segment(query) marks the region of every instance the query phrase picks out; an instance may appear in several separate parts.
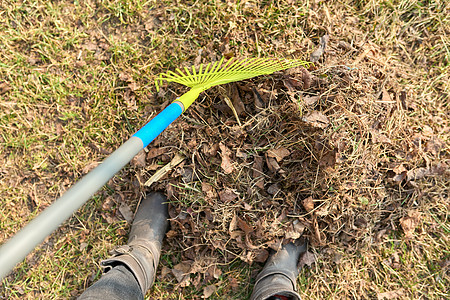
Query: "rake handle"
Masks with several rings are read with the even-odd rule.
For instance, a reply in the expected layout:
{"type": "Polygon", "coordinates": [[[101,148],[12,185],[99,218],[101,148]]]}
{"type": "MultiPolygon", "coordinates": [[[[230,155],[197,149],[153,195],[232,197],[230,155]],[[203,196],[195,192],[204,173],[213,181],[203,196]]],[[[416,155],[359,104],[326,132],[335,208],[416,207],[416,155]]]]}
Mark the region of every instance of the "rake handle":
{"type": "Polygon", "coordinates": [[[41,243],[66,220],[84,204],[97,191],[132,159],[135,155],[149,144],[166,128],[176,119],[181,115],[184,110],[183,104],[177,101],[167,107],[137,132],[127,141],[116,150],[98,166],[86,175],[57,200],[38,215],[8,241],[1,246],[0,251],[0,279],[2,279],[37,246],[41,243]]]}

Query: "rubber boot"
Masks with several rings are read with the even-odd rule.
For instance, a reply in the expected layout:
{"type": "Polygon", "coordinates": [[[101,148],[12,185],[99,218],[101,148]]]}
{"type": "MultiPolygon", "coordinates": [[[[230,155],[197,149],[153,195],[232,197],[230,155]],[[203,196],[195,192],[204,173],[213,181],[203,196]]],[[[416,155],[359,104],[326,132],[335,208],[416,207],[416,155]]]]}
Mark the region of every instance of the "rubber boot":
{"type": "Polygon", "coordinates": [[[151,193],[142,201],[136,214],[133,223],[129,236],[128,244],[117,248],[113,252],[113,257],[103,261],[101,263],[105,273],[119,264],[124,265],[133,273],[144,295],[152,285],[154,281],[156,271],[160,256],[162,242],[168,225],[168,207],[165,196],[159,193],[151,193]]]}
{"type": "Polygon", "coordinates": [[[306,251],[306,242],[302,241],[296,241],[296,243],[290,243],[285,245],[277,252],[270,257],[262,271],[257,276],[256,281],[250,300],[286,299],[293,300],[301,300],[300,296],[297,292],[297,279],[299,272],[299,270],[297,266],[300,255],[306,251]]]}

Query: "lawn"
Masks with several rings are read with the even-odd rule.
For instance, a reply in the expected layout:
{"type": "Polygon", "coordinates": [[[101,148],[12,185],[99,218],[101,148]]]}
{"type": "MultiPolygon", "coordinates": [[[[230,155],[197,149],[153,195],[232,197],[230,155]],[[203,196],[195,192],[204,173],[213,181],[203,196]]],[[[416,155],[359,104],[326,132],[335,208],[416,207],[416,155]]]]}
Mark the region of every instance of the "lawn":
{"type": "Polygon", "coordinates": [[[227,58],[270,57],[315,60],[312,65],[213,88],[201,94],[198,100],[177,120],[20,264],[1,282],[0,299],[48,299],[75,298],[102,275],[98,264],[114,247],[126,243],[130,216],[145,193],[155,190],[165,193],[169,198],[170,229],[165,240],[155,284],[146,299],[249,299],[256,276],[272,250],[302,235],[309,240],[308,257],[298,279],[299,292],[304,299],[450,299],[450,198],[450,3],[446,1],[293,1],[205,1],[143,1],[139,0],[73,1],[5,1],[0,2],[0,242],[5,242],[171,102],[188,90],[176,83],[164,84],[158,93],[154,83],[159,73],[227,58]],[[153,175],[179,156],[182,161],[156,182],[147,183],[153,175]],[[323,53],[314,52],[326,43],[323,53]]]}

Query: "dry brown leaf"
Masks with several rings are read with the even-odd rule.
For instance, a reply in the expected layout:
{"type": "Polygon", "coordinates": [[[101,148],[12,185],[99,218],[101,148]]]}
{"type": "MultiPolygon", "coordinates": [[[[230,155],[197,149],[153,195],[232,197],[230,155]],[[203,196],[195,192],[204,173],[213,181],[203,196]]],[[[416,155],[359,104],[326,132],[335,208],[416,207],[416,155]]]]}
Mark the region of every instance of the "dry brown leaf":
{"type": "Polygon", "coordinates": [[[240,229],[244,231],[246,235],[247,235],[252,232],[253,232],[253,228],[245,222],[245,221],[240,218],[237,219],[237,224],[240,229]]]}
{"type": "Polygon", "coordinates": [[[430,170],[426,168],[420,167],[422,168],[419,168],[407,171],[406,175],[408,183],[410,181],[413,181],[421,179],[430,174],[430,170]]]}
{"type": "Polygon", "coordinates": [[[225,92],[224,93],[222,97],[228,106],[232,111],[236,119],[239,126],[241,126],[242,125],[239,118],[238,113],[233,103],[228,97],[225,93],[226,93],[224,88],[221,89],[225,92]]]}
{"type": "Polygon", "coordinates": [[[404,166],[405,165],[401,164],[399,165],[398,165],[392,169],[395,173],[396,174],[401,174],[408,171],[407,170],[404,166]]]}
{"type": "Polygon", "coordinates": [[[204,288],[203,290],[203,294],[202,298],[205,299],[206,299],[213,295],[215,292],[217,288],[214,284],[213,285],[209,285],[204,288]]]}
{"type": "Polygon", "coordinates": [[[142,150],[131,160],[130,164],[133,166],[140,167],[145,167],[146,165],[146,154],[144,150],[142,150]]]}
{"type": "Polygon", "coordinates": [[[279,148],[277,149],[272,149],[268,150],[267,155],[272,158],[274,158],[279,162],[285,158],[286,157],[290,155],[290,151],[288,149],[284,148],[279,148]]]}
{"type": "Polygon", "coordinates": [[[319,165],[324,168],[328,168],[329,167],[333,169],[336,163],[336,159],[337,149],[333,149],[333,150],[327,152],[320,158],[319,165]]]}
{"type": "Polygon", "coordinates": [[[233,232],[234,231],[238,228],[237,224],[238,220],[237,222],[238,218],[237,215],[234,215],[230,223],[229,228],[229,233],[233,232]]]}
{"type": "Polygon", "coordinates": [[[171,273],[171,269],[165,266],[162,266],[161,273],[161,278],[164,279],[168,276],[167,275],[171,273]]]}
{"type": "Polygon", "coordinates": [[[400,224],[405,234],[406,239],[407,238],[411,238],[412,237],[415,230],[415,229],[419,223],[421,217],[420,212],[412,210],[408,212],[408,216],[404,217],[400,219],[400,224]]]}
{"type": "Polygon", "coordinates": [[[173,238],[177,236],[178,235],[178,231],[174,230],[169,230],[166,234],[165,236],[168,238],[173,238]]]}
{"type": "Polygon", "coordinates": [[[376,144],[377,143],[392,144],[391,138],[390,140],[387,136],[386,136],[378,131],[378,130],[373,129],[369,132],[371,132],[372,138],[372,142],[376,144]]]}
{"type": "Polygon", "coordinates": [[[95,161],[93,162],[92,162],[88,164],[82,169],[82,173],[85,174],[86,174],[92,170],[99,165],[99,162],[95,161]]]}
{"type": "Polygon", "coordinates": [[[236,157],[243,158],[241,159],[246,160],[248,157],[247,153],[240,149],[237,149],[236,153],[236,157]]]}
{"type": "Polygon", "coordinates": [[[152,148],[148,151],[147,155],[147,159],[151,159],[159,156],[167,152],[168,151],[164,148],[152,148]]]}
{"type": "Polygon", "coordinates": [[[298,265],[299,268],[303,268],[305,266],[311,267],[313,263],[317,262],[316,261],[315,255],[308,251],[305,251],[301,256],[299,260],[298,265]]]}
{"type": "Polygon", "coordinates": [[[303,121],[310,124],[312,126],[318,128],[326,128],[329,124],[330,122],[328,118],[322,113],[318,111],[313,111],[309,113],[304,117],[302,119],[303,121]]]}
{"type": "Polygon", "coordinates": [[[281,190],[278,185],[278,184],[275,183],[275,184],[270,185],[267,189],[267,193],[271,195],[275,195],[276,194],[281,190]]]}
{"type": "Polygon", "coordinates": [[[238,290],[240,286],[240,284],[236,278],[234,277],[230,277],[232,278],[228,278],[228,281],[231,288],[234,292],[238,290]]]}
{"type": "Polygon", "coordinates": [[[213,278],[217,279],[222,275],[222,271],[217,267],[218,266],[214,264],[209,267],[208,267],[207,271],[209,275],[210,274],[213,278]]]}
{"type": "Polygon", "coordinates": [[[245,202],[243,204],[245,210],[252,210],[252,206],[245,202]]]}
{"type": "Polygon", "coordinates": [[[443,141],[438,138],[434,137],[425,143],[425,151],[430,153],[435,156],[437,156],[440,152],[441,150],[444,146],[445,145],[443,141]]]}
{"type": "Polygon", "coordinates": [[[205,195],[206,200],[211,201],[209,200],[216,199],[217,197],[217,193],[215,189],[209,184],[205,182],[202,182],[202,191],[205,195]]]}
{"type": "Polygon", "coordinates": [[[302,224],[297,220],[295,220],[289,230],[286,232],[285,237],[287,239],[291,239],[295,240],[301,237],[304,231],[305,227],[303,224],[302,224]]]}
{"type": "Polygon", "coordinates": [[[310,88],[311,86],[312,81],[312,77],[308,70],[304,68],[300,68],[302,69],[302,73],[303,89],[306,90],[310,88]]]}
{"type": "Polygon", "coordinates": [[[264,185],[263,168],[263,158],[260,156],[255,156],[254,159],[252,174],[252,177],[255,179],[259,177],[260,177],[256,183],[255,185],[261,189],[264,189],[264,185]]]}
{"type": "Polygon", "coordinates": [[[307,95],[303,97],[303,101],[305,105],[310,106],[314,105],[320,98],[319,96],[309,96],[307,95]]]}
{"type": "Polygon", "coordinates": [[[269,252],[265,249],[256,249],[258,250],[254,250],[255,255],[254,260],[256,262],[260,263],[264,263],[267,259],[269,255],[269,252]]]}
{"type": "Polygon", "coordinates": [[[231,202],[237,198],[238,198],[238,195],[231,190],[232,189],[227,188],[219,192],[219,197],[222,202],[227,203],[231,202]]]}
{"type": "Polygon", "coordinates": [[[0,95],[4,94],[12,89],[12,87],[8,84],[10,83],[4,82],[0,82],[0,95]]]}
{"type": "Polygon", "coordinates": [[[392,101],[392,99],[388,91],[384,88],[382,90],[382,97],[381,101],[387,103],[393,102],[392,101]]]}
{"type": "Polygon", "coordinates": [[[307,198],[303,200],[302,199],[302,204],[305,209],[307,212],[311,212],[314,208],[314,204],[313,199],[311,196],[307,198]]]}
{"type": "Polygon", "coordinates": [[[174,266],[172,270],[171,270],[176,279],[181,287],[185,287],[190,285],[190,274],[189,272],[191,268],[191,262],[183,262],[174,266]]]}
{"type": "Polygon", "coordinates": [[[277,162],[276,159],[268,157],[266,157],[266,162],[268,167],[270,171],[274,173],[281,169],[281,168],[277,162]]]}
{"type": "Polygon", "coordinates": [[[245,106],[241,99],[239,92],[238,85],[235,83],[234,83],[230,85],[232,103],[238,115],[242,115],[245,111],[245,106]]]}
{"type": "Polygon", "coordinates": [[[207,156],[212,157],[216,155],[219,149],[219,144],[217,143],[212,145],[204,144],[203,145],[203,151],[207,156]]]}
{"type": "Polygon", "coordinates": [[[434,133],[433,129],[429,126],[427,125],[423,125],[422,129],[422,133],[425,137],[429,138],[433,137],[434,133]]]}
{"type": "Polygon", "coordinates": [[[221,167],[224,171],[225,174],[229,174],[233,172],[234,168],[233,164],[230,157],[231,153],[231,152],[223,143],[219,143],[219,147],[221,151],[222,162],[221,163],[221,167]]]}
{"type": "Polygon", "coordinates": [[[126,203],[122,202],[120,206],[119,207],[119,211],[121,214],[130,225],[133,220],[134,215],[130,208],[126,203]]]}
{"type": "Polygon", "coordinates": [[[377,294],[377,299],[380,300],[388,299],[388,300],[392,299],[396,299],[400,298],[404,296],[404,290],[402,289],[397,290],[380,293],[377,294]]]}

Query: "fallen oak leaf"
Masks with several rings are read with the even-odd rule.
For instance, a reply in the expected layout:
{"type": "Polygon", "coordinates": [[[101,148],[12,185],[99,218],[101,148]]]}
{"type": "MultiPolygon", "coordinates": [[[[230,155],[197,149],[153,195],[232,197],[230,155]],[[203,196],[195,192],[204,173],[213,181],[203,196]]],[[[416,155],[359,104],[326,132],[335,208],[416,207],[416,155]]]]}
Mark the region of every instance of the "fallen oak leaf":
{"type": "Polygon", "coordinates": [[[146,165],[146,154],[144,150],[142,150],[131,160],[130,164],[133,166],[140,167],[145,167],[146,165]]]}
{"type": "Polygon", "coordinates": [[[285,237],[287,239],[297,240],[298,239],[302,236],[303,232],[304,232],[305,226],[302,224],[297,220],[295,220],[289,230],[286,232],[285,237]]]}

